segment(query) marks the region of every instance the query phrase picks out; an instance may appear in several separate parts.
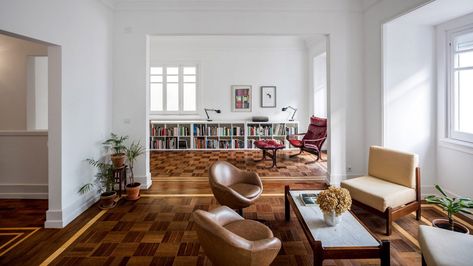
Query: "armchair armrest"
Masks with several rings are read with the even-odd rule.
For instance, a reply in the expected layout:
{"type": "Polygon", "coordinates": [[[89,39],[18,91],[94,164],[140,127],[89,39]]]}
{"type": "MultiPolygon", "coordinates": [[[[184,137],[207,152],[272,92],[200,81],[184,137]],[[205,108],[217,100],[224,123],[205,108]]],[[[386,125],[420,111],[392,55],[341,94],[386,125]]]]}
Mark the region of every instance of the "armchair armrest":
{"type": "Polygon", "coordinates": [[[307,133],[298,133],[300,134],[295,134],[287,135],[286,138],[287,140],[291,139],[295,139],[293,138],[296,137],[296,139],[301,136],[303,136],[307,133]]]}
{"type": "Polygon", "coordinates": [[[305,142],[303,143],[308,142],[316,142],[321,141],[326,139],[328,137],[324,137],[322,138],[310,140],[302,140],[305,142]]]}
{"type": "Polygon", "coordinates": [[[244,219],[233,210],[226,206],[221,206],[209,212],[212,213],[216,216],[216,219],[220,225],[225,226],[225,225],[235,221],[242,220],[244,219]]]}
{"type": "Polygon", "coordinates": [[[274,237],[271,238],[254,241],[252,244],[252,250],[256,252],[264,250],[273,249],[277,249],[278,251],[281,247],[281,242],[278,238],[274,237]]]}

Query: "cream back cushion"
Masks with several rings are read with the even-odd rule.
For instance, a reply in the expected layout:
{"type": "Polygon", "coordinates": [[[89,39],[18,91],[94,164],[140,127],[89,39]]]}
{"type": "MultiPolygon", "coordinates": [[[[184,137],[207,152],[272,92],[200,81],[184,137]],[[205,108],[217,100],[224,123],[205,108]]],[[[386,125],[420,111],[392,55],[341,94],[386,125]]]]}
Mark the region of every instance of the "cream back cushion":
{"type": "Polygon", "coordinates": [[[418,156],[415,154],[407,153],[376,146],[370,146],[368,171],[370,176],[376,177],[387,181],[411,188],[415,188],[416,184],[415,175],[415,170],[418,165],[418,156]]]}

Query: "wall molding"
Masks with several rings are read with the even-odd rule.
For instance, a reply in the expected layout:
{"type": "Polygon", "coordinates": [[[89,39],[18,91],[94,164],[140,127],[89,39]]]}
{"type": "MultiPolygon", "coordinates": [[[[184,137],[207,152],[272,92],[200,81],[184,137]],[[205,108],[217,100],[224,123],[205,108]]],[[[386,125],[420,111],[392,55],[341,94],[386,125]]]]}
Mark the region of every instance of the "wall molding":
{"type": "Polygon", "coordinates": [[[93,205],[100,199],[100,195],[96,194],[83,201],[83,198],[81,198],[69,206],[63,209],[51,210],[47,210],[46,215],[45,228],[63,228],[86,210],[90,208],[93,205]]]}
{"type": "Polygon", "coordinates": [[[48,184],[0,184],[0,198],[7,199],[48,199],[48,184]]]}
{"type": "Polygon", "coordinates": [[[146,190],[150,188],[152,184],[151,173],[149,172],[145,175],[147,176],[137,176],[135,177],[137,181],[141,183],[140,189],[141,188],[146,190]]]}

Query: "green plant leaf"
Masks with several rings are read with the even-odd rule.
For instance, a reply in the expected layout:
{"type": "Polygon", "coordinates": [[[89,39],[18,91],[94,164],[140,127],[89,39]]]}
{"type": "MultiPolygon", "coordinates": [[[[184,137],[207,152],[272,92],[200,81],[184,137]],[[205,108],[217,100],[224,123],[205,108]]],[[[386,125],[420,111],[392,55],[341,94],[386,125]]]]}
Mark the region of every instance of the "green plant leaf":
{"type": "Polygon", "coordinates": [[[435,187],[443,196],[448,197],[447,195],[441,188],[437,183],[435,186],[435,187]]]}

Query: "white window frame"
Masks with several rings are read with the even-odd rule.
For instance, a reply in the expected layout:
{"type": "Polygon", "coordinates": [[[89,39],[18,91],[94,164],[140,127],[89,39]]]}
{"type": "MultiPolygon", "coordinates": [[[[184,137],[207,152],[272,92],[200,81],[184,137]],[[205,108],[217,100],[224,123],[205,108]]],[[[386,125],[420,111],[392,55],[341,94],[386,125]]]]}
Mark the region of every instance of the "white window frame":
{"type": "Polygon", "coordinates": [[[163,82],[162,80],[163,88],[163,111],[155,111],[151,110],[151,75],[150,71],[149,78],[150,79],[149,86],[149,94],[148,92],[150,110],[149,111],[150,115],[197,115],[200,105],[200,68],[199,64],[195,63],[167,63],[163,64],[158,63],[150,65],[150,69],[153,67],[163,67],[163,82]],[[183,111],[184,83],[184,75],[183,71],[184,67],[196,67],[196,110],[192,111],[183,111]],[[179,73],[178,75],[179,79],[178,86],[179,94],[179,98],[178,111],[167,111],[167,75],[166,71],[167,67],[179,67],[179,73]]]}
{"type": "MultiPolygon", "coordinates": [[[[447,33],[446,45],[447,49],[447,69],[446,67],[447,75],[447,134],[448,138],[456,141],[460,141],[468,143],[473,144],[473,134],[468,133],[455,130],[455,110],[456,106],[455,103],[454,74],[455,70],[454,67],[454,63],[455,49],[453,44],[455,37],[469,33],[473,33],[473,25],[469,25],[468,27],[462,27],[459,31],[458,29],[449,31],[447,33]]],[[[469,67],[465,69],[473,69],[473,67],[469,67]]]]}

